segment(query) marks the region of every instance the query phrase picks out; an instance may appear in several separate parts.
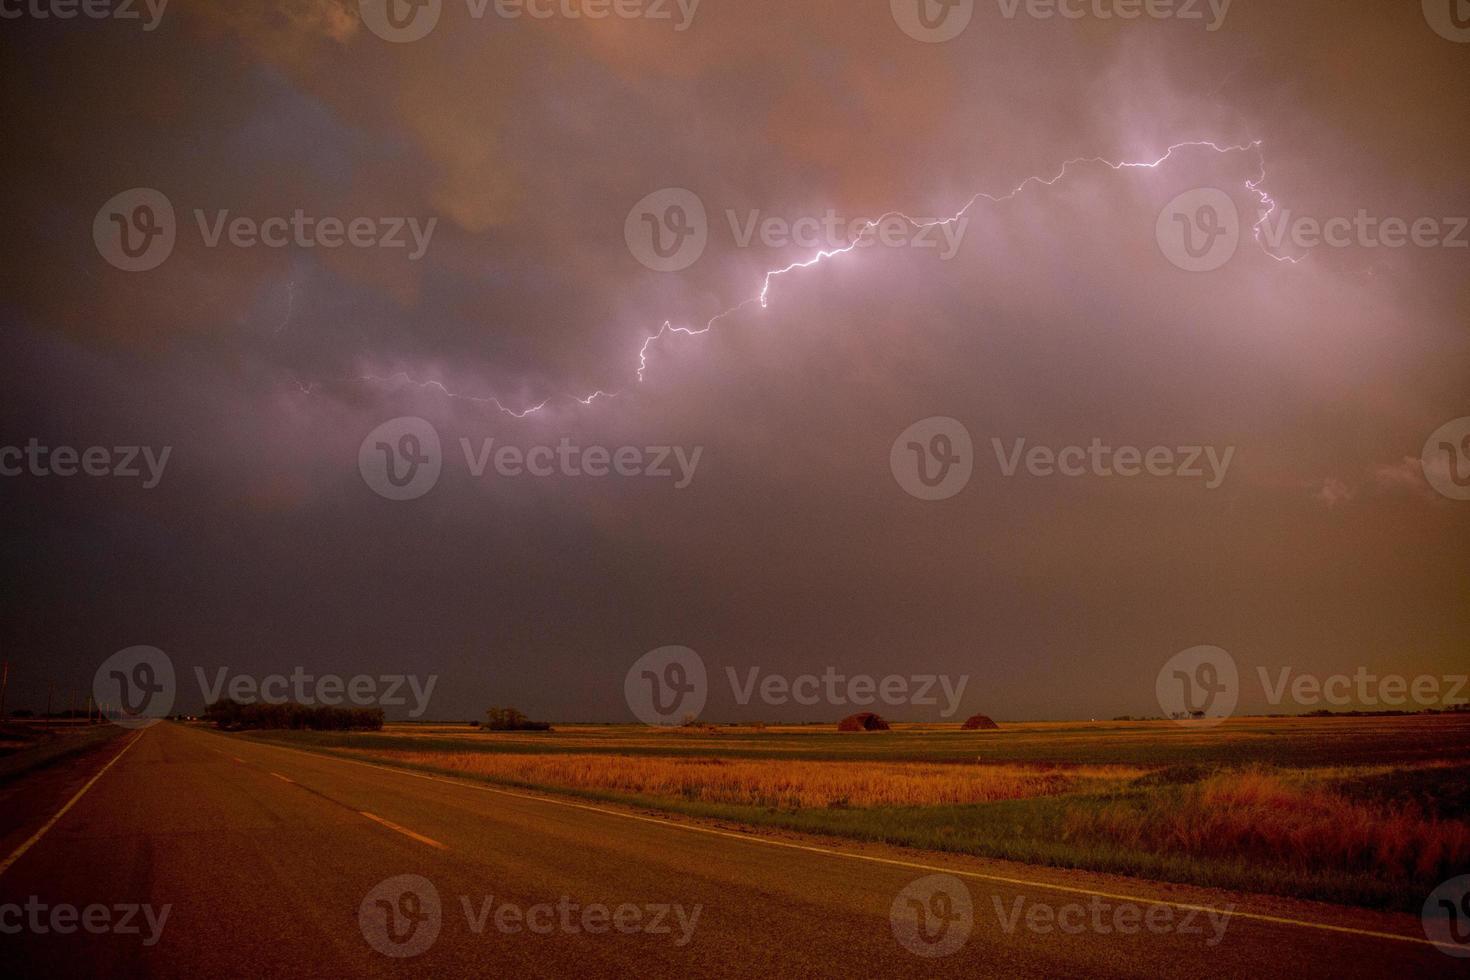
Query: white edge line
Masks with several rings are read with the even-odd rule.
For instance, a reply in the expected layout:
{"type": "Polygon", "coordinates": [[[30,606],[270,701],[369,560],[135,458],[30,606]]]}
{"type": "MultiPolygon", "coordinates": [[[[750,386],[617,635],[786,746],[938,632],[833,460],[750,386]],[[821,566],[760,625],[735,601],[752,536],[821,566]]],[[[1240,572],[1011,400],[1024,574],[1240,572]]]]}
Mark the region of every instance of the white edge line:
{"type": "Polygon", "coordinates": [[[112,759],[90,778],[72,798],[39,829],[4,860],[0,865],[1,876],[23,855],[43,837],[122,756],[142,737],[142,730],[138,735],[134,736],[112,759]]]}
{"type": "Polygon", "coordinates": [[[633,813],[629,813],[585,803],[505,789],[465,779],[455,779],[334,755],[261,742],[249,744],[292,752],[320,759],[334,760],[389,772],[510,797],[576,809],[698,833],[819,854],[1007,884],[1123,901],[1143,905],[1156,905],[1274,924],[1427,945],[1438,949],[1462,951],[1464,947],[1410,935],[1355,928],[1267,914],[1122,894],[933,865],[803,844],[633,813]]]}

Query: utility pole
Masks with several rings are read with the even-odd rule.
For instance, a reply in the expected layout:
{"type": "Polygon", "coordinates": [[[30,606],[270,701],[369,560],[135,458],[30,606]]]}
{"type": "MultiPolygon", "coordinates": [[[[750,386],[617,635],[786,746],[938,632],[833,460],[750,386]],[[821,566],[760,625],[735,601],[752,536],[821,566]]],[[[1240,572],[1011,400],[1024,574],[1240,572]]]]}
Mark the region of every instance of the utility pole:
{"type": "Polygon", "coordinates": [[[6,711],[6,696],[8,685],[8,674],[9,666],[8,661],[0,662],[0,723],[5,722],[8,717],[6,711]]]}
{"type": "Polygon", "coordinates": [[[93,696],[89,693],[87,701],[87,720],[90,725],[93,721],[93,709],[94,701],[93,696]]]}
{"type": "Polygon", "coordinates": [[[49,720],[52,716],[52,707],[54,688],[54,681],[48,681],[48,692],[46,713],[45,717],[49,720]]]}

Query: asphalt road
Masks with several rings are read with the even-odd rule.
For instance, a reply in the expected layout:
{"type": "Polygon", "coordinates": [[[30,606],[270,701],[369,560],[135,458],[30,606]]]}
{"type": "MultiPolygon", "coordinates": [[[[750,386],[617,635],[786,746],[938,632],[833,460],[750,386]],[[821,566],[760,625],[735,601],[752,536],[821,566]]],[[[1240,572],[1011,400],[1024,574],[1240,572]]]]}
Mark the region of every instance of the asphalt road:
{"type": "MultiPolygon", "coordinates": [[[[58,820],[11,862],[13,848],[0,854],[0,972],[7,976],[328,977],[359,976],[637,976],[1296,977],[1465,976],[1469,963],[1423,943],[1363,934],[1380,931],[1420,937],[1417,919],[950,856],[738,831],[384,769],[163,723],[116,744],[127,747],[58,820]],[[1181,905],[1231,905],[1288,922],[1191,911],[1181,905]],[[903,891],[938,870],[951,878],[903,891]]],[[[36,814],[37,829],[54,816],[63,799],[36,814]]]]}

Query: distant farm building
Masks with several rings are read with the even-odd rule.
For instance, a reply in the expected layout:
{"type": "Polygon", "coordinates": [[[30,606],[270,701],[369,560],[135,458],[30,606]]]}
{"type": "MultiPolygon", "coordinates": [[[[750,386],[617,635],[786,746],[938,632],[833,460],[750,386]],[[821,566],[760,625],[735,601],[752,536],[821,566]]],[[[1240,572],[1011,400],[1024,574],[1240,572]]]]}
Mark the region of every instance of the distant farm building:
{"type": "Polygon", "coordinates": [[[871,712],[861,712],[847,717],[841,720],[838,725],[838,731],[885,731],[890,729],[889,724],[880,716],[871,712]]]}

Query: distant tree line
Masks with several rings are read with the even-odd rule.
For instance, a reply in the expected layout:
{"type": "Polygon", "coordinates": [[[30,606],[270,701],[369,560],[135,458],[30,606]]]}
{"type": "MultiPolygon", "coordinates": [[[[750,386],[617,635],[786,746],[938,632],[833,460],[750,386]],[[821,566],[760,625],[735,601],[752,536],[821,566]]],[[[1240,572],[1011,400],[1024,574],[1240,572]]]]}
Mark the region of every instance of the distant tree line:
{"type": "Polygon", "coordinates": [[[244,703],[226,699],[209,704],[203,718],[226,730],[278,729],[328,731],[381,730],[385,721],[382,708],[348,707],[291,703],[244,703]]]}
{"type": "Polygon", "coordinates": [[[531,721],[520,711],[512,707],[491,707],[486,712],[487,720],[483,726],[484,730],[495,731],[551,731],[551,725],[546,722],[531,721]]]}

